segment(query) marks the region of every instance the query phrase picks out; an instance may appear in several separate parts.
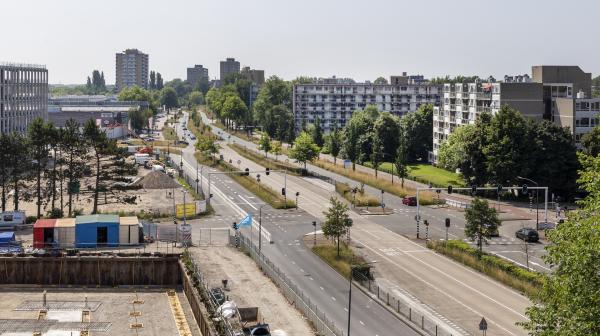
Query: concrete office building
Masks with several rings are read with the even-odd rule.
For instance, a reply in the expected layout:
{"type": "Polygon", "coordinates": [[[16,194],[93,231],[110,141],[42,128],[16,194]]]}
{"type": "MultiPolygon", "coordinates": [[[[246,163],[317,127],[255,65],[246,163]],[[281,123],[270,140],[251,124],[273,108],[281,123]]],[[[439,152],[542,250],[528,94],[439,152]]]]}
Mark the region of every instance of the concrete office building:
{"type": "Polygon", "coordinates": [[[128,49],[123,52],[116,54],[116,79],[115,84],[117,91],[119,91],[127,87],[138,86],[147,89],[148,87],[149,63],[149,56],[136,49],[128,49]]]}
{"type": "Polygon", "coordinates": [[[243,77],[255,84],[259,86],[261,86],[265,81],[264,70],[262,70],[250,69],[250,67],[243,67],[240,73],[243,77]]]}
{"type": "Polygon", "coordinates": [[[208,84],[209,78],[209,76],[208,69],[203,67],[203,65],[195,65],[195,66],[191,68],[187,68],[187,82],[191,84],[193,86],[191,87],[196,87],[201,80],[204,79],[208,84]]]}
{"type": "Polygon", "coordinates": [[[424,81],[418,83],[413,81],[407,76],[393,76],[392,84],[355,83],[352,79],[340,79],[336,78],[318,79],[309,84],[296,84],[293,89],[293,109],[296,131],[300,130],[303,120],[308,124],[313,124],[318,116],[322,127],[325,132],[332,131],[335,125],[339,128],[345,127],[355,110],[364,108],[368,105],[375,105],[379,111],[386,111],[398,116],[417,110],[421,105],[426,104],[439,105],[441,87],[424,81]]]}
{"type": "Polygon", "coordinates": [[[17,64],[9,63],[0,63],[0,133],[8,133],[13,132],[26,133],[29,123],[36,118],[40,117],[44,119],[47,119],[48,97],[48,72],[44,65],[17,64]]]}
{"type": "Polygon", "coordinates": [[[583,72],[578,66],[533,66],[531,78],[527,75],[519,76],[505,76],[504,82],[496,82],[492,79],[485,82],[449,84],[444,84],[443,93],[443,102],[441,106],[434,108],[433,123],[433,150],[429,156],[430,162],[436,163],[440,146],[457,127],[466,124],[474,124],[479,114],[485,111],[494,114],[498,112],[501,106],[507,105],[520,111],[525,117],[551,120],[559,125],[570,129],[578,146],[581,136],[589,131],[598,124],[597,114],[600,108],[600,99],[589,98],[591,94],[591,74],[583,72]]]}
{"type": "Polygon", "coordinates": [[[239,73],[240,71],[240,62],[235,60],[235,58],[228,58],[224,61],[220,61],[220,83],[224,83],[223,82],[226,76],[232,73],[239,73]]]}

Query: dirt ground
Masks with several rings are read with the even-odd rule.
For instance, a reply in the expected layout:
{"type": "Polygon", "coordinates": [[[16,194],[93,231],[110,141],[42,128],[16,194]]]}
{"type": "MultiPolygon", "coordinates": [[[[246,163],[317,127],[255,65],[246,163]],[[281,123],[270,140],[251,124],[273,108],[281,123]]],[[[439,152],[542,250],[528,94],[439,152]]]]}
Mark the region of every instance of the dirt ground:
{"type": "Polygon", "coordinates": [[[229,291],[225,293],[235,301],[238,307],[259,307],[259,314],[270,327],[272,333],[280,335],[298,336],[315,335],[307,320],[293,307],[289,303],[273,282],[261,272],[254,261],[249,257],[231,247],[225,246],[213,246],[202,248],[193,248],[192,252],[195,259],[202,268],[205,276],[213,287],[222,287],[221,280],[227,279],[229,291]]]}
{"type": "MultiPolygon", "coordinates": [[[[134,195],[138,196],[135,204],[116,203],[104,204],[104,199],[103,194],[100,194],[99,203],[99,208],[100,212],[134,212],[138,213],[142,212],[161,213],[172,214],[173,210],[173,206],[172,189],[139,189],[122,192],[122,195],[134,195]]],[[[83,214],[90,214],[93,208],[93,193],[81,193],[78,197],[74,197],[73,209],[82,210],[83,214]]],[[[36,199],[32,197],[33,199],[26,201],[21,199],[19,202],[19,211],[25,211],[27,216],[35,216],[37,211],[36,203],[36,199]]],[[[183,203],[183,198],[182,187],[175,190],[175,203],[183,203]]],[[[67,213],[68,209],[67,204],[68,196],[65,184],[63,191],[64,212],[67,213]]],[[[34,196],[35,185],[29,182],[29,187],[19,192],[26,192],[34,196]]],[[[142,177],[151,172],[151,170],[140,167],[138,170],[138,177],[142,177]]],[[[82,190],[85,190],[87,185],[92,185],[92,178],[87,178],[82,181],[82,190]]],[[[51,204],[42,204],[42,211],[43,215],[50,211],[51,204]]],[[[8,198],[7,211],[13,210],[12,193],[8,198]]],[[[56,206],[60,208],[60,200],[57,196],[56,206]]]]}

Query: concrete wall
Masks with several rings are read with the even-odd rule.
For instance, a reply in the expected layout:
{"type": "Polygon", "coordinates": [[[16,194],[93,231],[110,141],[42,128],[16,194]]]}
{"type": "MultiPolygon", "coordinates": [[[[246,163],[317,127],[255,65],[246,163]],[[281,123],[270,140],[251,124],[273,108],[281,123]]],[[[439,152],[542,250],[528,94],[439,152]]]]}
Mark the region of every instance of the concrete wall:
{"type": "Polygon", "coordinates": [[[501,104],[506,104],[519,111],[526,117],[541,120],[544,114],[543,93],[543,87],[541,83],[501,83],[501,104]]]}
{"type": "Polygon", "coordinates": [[[569,127],[572,133],[574,132],[575,128],[575,100],[568,98],[556,98],[555,102],[556,106],[554,117],[554,122],[562,127],[569,127]]]}
{"type": "Polygon", "coordinates": [[[203,336],[210,336],[217,335],[214,329],[214,326],[210,323],[208,318],[209,314],[200,296],[197,291],[193,286],[191,279],[185,271],[185,265],[180,263],[183,285],[183,289],[187,299],[189,303],[193,314],[198,326],[203,336]]]}
{"type": "Polygon", "coordinates": [[[178,286],[182,284],[182,277],[177,254],[164,257],[100,257],[96,256],[52,257],[0,257],[0,284],[43,285],[60,285],[111,286],[131,285],[142,286],[178,286]]]}
{"type": "Polygon", "coordinates": [[[540,83],[573,83],[573,96],[575,96],[580,89],[586,93],[586,97],[591,97],[591,85],[592,75],[583,71],[579,66],[532,66],[532,81],[540,83]]]}

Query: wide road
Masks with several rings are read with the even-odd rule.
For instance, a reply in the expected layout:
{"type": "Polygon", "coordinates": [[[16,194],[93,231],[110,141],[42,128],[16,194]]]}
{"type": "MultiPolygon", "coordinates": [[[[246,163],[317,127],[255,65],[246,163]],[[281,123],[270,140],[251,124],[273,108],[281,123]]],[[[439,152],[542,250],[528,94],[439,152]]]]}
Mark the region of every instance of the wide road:
{"type": "MultiPolygon", "coordinates": [[[[526,319],[524,312],[531,302],[519,293],[485,276],[433,252],[419,244],[373,221],[373,216],[361,216],[352,212],[351,217],[354,221],[352,232],[353,240],[371,260],[377,260],[376,271],[380,277],[384,279],[392,293],[399,295],[405,291],[414,296],[446,318],[456,323],[463,329],[472,334],[478,334],[477,326],[483,316],[489,323],[488,335],[526,335],[525,331],[514,323],[526,319]]],[[[324,219],[323,211],[327,211],[329,198],[333,193],[308,181],[310,179],[287,176],[288,192],[292,190],[300,191],[301,196],[299,206],[320,220],[324,219]]],[[[228,147],[223,147],[222,152],[226,159],[241,160],[241,166],[256,170],[265,169],[241,157],[228,147]]],[[[283,176],[273,173],[269,177],[261,176],[261,182],[269,185],[277,191],[283,184],[283,176]]],[[[390,226],[397,220],[397,226],[414,225],[414,219],[401,217],[387,217],[390,226]]],[[[318,173],[333,177],[339,181],[356,183],[336,174],[311,166],[318,173]]],[[[401,209],[399,197],[385,194],[386,204],[393,204],[394,208],[401,209]]],[[[435,209],[424,209],[423,216],[440,216],[435,209]]],[[[252,149],[256,146],[233,136],[230,138],[252,149]]],[[[213,131],[223,134],[223,130],[213,127],[213,131]]]]}
{"type": "MultiPolygon", "coordinates": [[[[260,200],[233,181],[227,175],[213,174],[211,180],[212,205],[219,217],[224,217],[223,224],[230,227],[233,221],[239,221],[249,212],[257,220],[259,216],[259,208],[263,206],[263,228],[270,233],[274,244],[269,244],[263,237],[262,252],[294,282],[311,302],[319,307],[335,325],[346,333],[348,312],[348,282],[305,247],[301,240],[304,235],[313,231],[312,221],[316,219],[305,211],[291,210],[277,210],[263,204],[260,200]]],[[[362,292],[355,288],[352,294],[352,310],[351,329],[353,335],[410,335],[420,335],[362,292]]],[[[196,175],[196,163],[193,157],[193,144],[183,150],[184,171],[194,180],[196,175]]],[[[218,172],[208,166],[202,169],[201,181],[205,192],[207,191],[209,174],[218,172]]],[[[252,236],[256,244],[258,237],[255,227],[252,236]]],[[[180,163],[180,156],[172,155],[174,162],[180,163]]],[[[183,134],[180,124],[175,128],[179,134],[183,134]]],[[[296,192],[292,187],[289,192],[296,192]]],[[[249,231],[244,234],[250,235],[249,231]]]]}

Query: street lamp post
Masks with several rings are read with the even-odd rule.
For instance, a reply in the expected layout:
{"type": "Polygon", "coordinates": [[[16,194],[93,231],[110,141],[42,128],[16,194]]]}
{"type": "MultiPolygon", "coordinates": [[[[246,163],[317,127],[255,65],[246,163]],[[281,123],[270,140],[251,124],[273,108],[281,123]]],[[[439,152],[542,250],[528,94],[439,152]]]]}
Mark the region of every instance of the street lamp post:
{"type": "Polygon", "coordinates": [[[299,210],[298,199],[298,198],[300,194],[299,192],[296,192],[296,210],[299,210]]]}
{"type": "Polygon", "coordinates": [[[267,204],[264,204],[259,207],[259,247],[258,249],[259,259],[261,255],[262,239],[262,208],[267,204]]]}
{"type": "MultiPolygon", "coordinates": [[[[536,189],[536,230],[539,230],[539,196],[538,189],[536,189]]],[[[536,182],[528,178],[520,177],[522,176],[517,176],[517,179],[528,181],[535,184],[536,187],[539,187],[539,184],[536,182]]]]}

